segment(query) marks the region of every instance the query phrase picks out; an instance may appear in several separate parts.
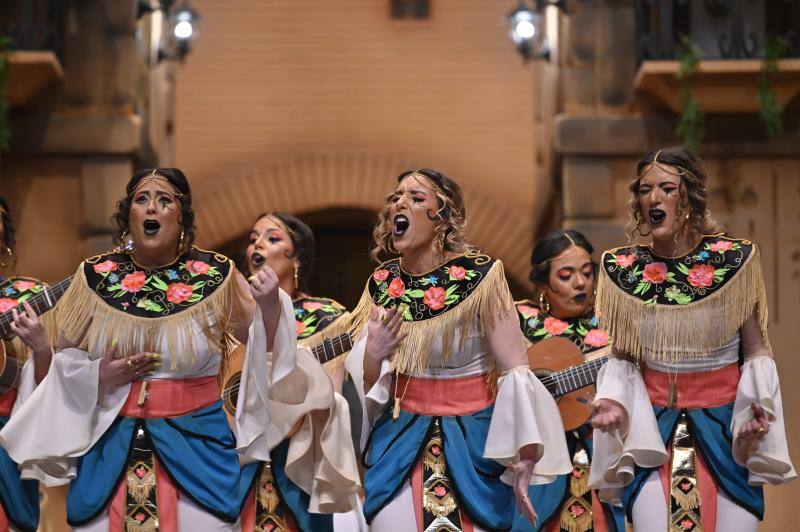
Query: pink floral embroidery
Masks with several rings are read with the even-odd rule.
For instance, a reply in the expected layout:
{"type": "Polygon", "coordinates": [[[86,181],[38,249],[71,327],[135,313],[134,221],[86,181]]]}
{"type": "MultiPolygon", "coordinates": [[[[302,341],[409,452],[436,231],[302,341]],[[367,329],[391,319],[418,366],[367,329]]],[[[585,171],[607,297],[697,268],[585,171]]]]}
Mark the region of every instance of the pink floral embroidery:
{"type": "Polygon", "coordinates": [[[175,304],[181,303],[189,299],[193,294],[193,287],[183,283],[173,283],[168,286],[166,293],[168,301],[175,304]]]}
{"type": "Polygon", "coordinates": [[[690,530],[695,524],[693,521],[687,518],[688,519],[685,519],[680,522],[680,526],[685,530],[690,530]]]}
{"type": "Polygon", "coordinates": [[[585,344],[594,347],[601,347],[606,346],[609,342],[609,336],[607,332],[601,329],[594,328],[588,331],[584,339],[585,344]]]}
{"type": "Polygon", "coordinates": [[[18,305],[16,299],[6,298],[0,298],[0,312],[6,312],[10,310],[18,305]]]}
{"type": "Polygon", "coordinates": [[[447,493],[447,491],[445,487],[441,485],[437,485],[434,489],[434,493],[435,493],[437,497],[444,497],[447,493]]]}
{"type": "Polygon", "coordinates": [[[631,266],[634,262],[635,258],[635,254],[631,254],[627,255],[615,255],[615,260],[617,265],[623,268],[627,268],[631,266]]]}
{"type": "Polygon", "coordinates": [[[139,292],[144,286],[146,279],[144,272],[140,271],[136,271],[126,275],[122,280],[120,285],[123,290],[134,293],[139,292]]]}
{"type": "Polygon", "coordinates": [[[547,317],[544,321],[544,327],[547,332],[551,335],[555,336],[560,335],[566,330],[569,324],[563,321],[553,317],[547,317]]]}
{"type": "Polygon", "coordinates": [[[323,304],[318,302],[308,301],[309,302],[304,302],[302,306],[305,310],[312,311],[322,308],[323,304]]]}
{"type": "Polygon", "coordinates": [[[373,273],[373,279],[378,283],[382,282],[387,279],[390,273],[389,270],[383,269],[379,270],[378,270],[373,273]]]}
{"type": "Polygon", "coordinates": [[[388,293],[391,298],[397,298],[402,296],[405,292],[406,288],[402,280],[398,277],[391,281],[388,287],[388,293]]]}
{"type": "Polygon", "coordinates": [[[586,509],[582,506],[578,504],[574,504],[570,507],[570,511],[574,517],[578,517],[582,515],[582,514],[586,512],[586,509]]]}
{"type": "Polygon", "coordinates": [[[93,265],[93,268],[96,273],[104,273],[116,270],[118,264],[110,260],[105,260],[107,261],[93,265]]]}
{"type": "Polygon", "coordinates": [[[445,289],[441,287],[431,287],[424,292],[423,303],[433,310],[438,310],[444,307],[446,295],[445,289]]]}
{"type": "Polygon", "coordinates": [[[693,286],[701,288],[706,288],[713,285],[715,269],[713,266],[706,264],[697,264],[690,269],[688,273],[688,282],[693,286]]]}
{"type": "Polygon", "coordinates": [[[526,318],[534,317],[539,315],[539,311],[537,308],[526,305],[517,305],[517,311],[521,314],[526,318]]]}
{"type": "Polygon", "coordinates": [[[461,280],[465,278],[466,274],[466,270],[462,267],[453,265],[449,268],[448,273],[451,277],[457,280],[461,280]]]}
{"type": "Polygon", "coordinates": [[[729,241],[721,240],[710,244],[710,251],[715,252],[719,252],[721,253],[733,249],[733,243],[729,241]]]}
{"type": "Polygon", "coordinates": [[[661,262],[655,262],[645,265],[643,272],[643,278],[647,281],[654,284],[659,284],[665,281],[667,276],[667,267],[665,263],[661,262]]]}
{"type": "Polygon", "coordinates": [[[299,336],[305,332],[306,328],[307,328],[305,323],[296,320],[296,335],[299,336]]]}
{"type": "Polygon", "coordinates": [[[202,261],[198,261],[188,260],[185,264],[187,270],[193,274],[205,274],[209,271],[210,265],[202,261]]]}
{"type": "Polygon", "coordinates": [[[29,281],[15,281],[12,285],[17,291],[22,292],[30,290],[36,287],[37,283],[29,281]]]}

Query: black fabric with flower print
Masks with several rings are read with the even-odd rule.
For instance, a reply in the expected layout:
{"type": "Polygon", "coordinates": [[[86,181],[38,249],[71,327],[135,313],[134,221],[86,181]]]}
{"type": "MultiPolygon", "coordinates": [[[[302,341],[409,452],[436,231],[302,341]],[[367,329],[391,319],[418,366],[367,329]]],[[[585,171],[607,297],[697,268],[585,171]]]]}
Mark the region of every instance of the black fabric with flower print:
{"type": "Polygon", "coordinates": [[[700,301],[716,292],[734,277],[751,256],[754,249],[753,243],[747,240],[729,238],[723,235],[706,235],[690,253],[674,258],[661,257],[653,253],[649,246],[635,246],[612,249],[604,253],[601,264],[603,270],[612,282],[626,293],[650,305],[686,305],[700,301]]]}
{"type": "Polygon", "coordinates": [[[128,253],[113,252],[92,258],[84,262],[84,273],[89,287],[110,306],[133,316],[155,318],[173,315],[198,303],[215,291],[227,277],[231,268],[231,261],[222,255],[193,247],[170,265],[149,269],[136,265],[128,253]]]}
{"type": "Polygon", "coordinates": [[[412,275],[402,270],[399,259],[393,259],[384,263],[372,273],[368,286],[369,292],[375,304],[388,308],[404,303],[407,307],[403,316],[405,321],[423,321],[443,314],[459,305],[463,301],[475,290],[488,273],[496,260],[481,254],[465,254],[454,258],[444,263],[434,270],[420,275],[412,275]]]}
{"type": "Polygon", "coordinates": [[[529,300],[523,300],[514,303],[524,336],[533,344],[546,339],[556,337],[563,337],[571,341],[580,349],[582,353],[587,354],[610,344],[609,334],[599,327],[597,317],[592,312],[580,317],[561,319],[544,312],[534,303],[529,300]]]}
{"type": "Polygon", "coordinates": [[[333,299],[318,297],[302,296],[293,301],[296,325],[297,339],[302,340],[322,331],[344,314],[345,307],[333,299]]]}
{"type": "Polygon", "coordinates": [[[35,295],[41,293],[44,289],[46,285],[36,279],[25,277],[11,277],[0,280],[0,313],[3,313],[21,304],[35,295]]]}

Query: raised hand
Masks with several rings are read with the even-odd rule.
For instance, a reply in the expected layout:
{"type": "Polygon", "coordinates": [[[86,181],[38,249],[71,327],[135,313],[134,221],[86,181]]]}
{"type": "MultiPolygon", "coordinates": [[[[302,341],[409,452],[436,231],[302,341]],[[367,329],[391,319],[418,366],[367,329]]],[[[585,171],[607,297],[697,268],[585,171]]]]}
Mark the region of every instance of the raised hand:
{"type": "Polygon", "coordinates": [[[749,443],[758,441],[769,432],[769,424],[766,413],[761,406],[754,402],[751,405],[751,410],[753,414],[753,418],[742,426],[739,430],[738,435],[739,441],[749,443]]]}
{"type": "Polygon", "coordinates": [[[22,342],[32,349],[34,353],[50,353],[51,348],[50,342],[42,325],[36,314],[28,302],[26,300],[23,304],[23,310],[18,312],[17,308],[12,309],[13,320],[11,325],[11,329],[22,342]]]}
{"type": "Polygon", "coordinates": [[[368,332],[365,353],[367,357],[374,361],[379,362],[391,355],[400,344],[406,335],[400,333],[400,328],[403,322],[402,313],[399,309],[390,309],[386,310],[384,315],[380,317],[380,309],[375,304],[371,304],[370,319],[367,325],[368,332]]]}
{"type": "Polygon", "coordinates": [[[280,306],[279,301],[279,281],[277,276],[273,270],[265,265],[259,272],[252,277],[250,287],[251,294],[261,309],[263,314],[273,311],[280,306]]]}
{"type": "Polygon", "coordinates": [[[609,432],[618,429],[621,425],[625,415],[622,407],[615,401],[607,399],[599,399],[592,402],[593,412],[591,420],[591,426],[605,432],[609,432]]]}
{"type": "Polygon", "coordinates": [[[160,355],[157,353],[139,352],[126,358],[117,358],[117,347],[116,342],[112,342],[112,344],[107,350],[100,362],[99,375],[99,387],[102,389],[131,382],[151,374],[160,364],[160,355]]]}

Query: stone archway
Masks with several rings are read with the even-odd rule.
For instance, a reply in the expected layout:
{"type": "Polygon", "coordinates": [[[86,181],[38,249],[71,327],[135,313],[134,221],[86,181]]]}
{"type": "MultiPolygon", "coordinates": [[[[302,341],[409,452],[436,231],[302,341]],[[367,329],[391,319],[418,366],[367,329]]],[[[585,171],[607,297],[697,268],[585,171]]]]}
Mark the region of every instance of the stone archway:
{"type": "MultiPolygon", "coordinates": [[[[414,166],[411,160],[365,153],[338,152],[304,155],[278,160],[257,161],[234,169],[226,168],[227,178],[222,186],[205,188],[194,200],[201,245],[212,249],[244,233],[259,213],[271,210],[281,210],[298,214],[332,208],[366,209],[375,212],[382,206],[385,196],[395,185],[395,177],[401,172],[414,166]]],[[[527,286],[528,263],[533,235],[530,215],[502,204],[489,195],[489,190],[479,190],[474,187],[463,187],[468,210],[470,240],[487,253],[503,260],[507,274],[520,286],[527,286]]]]}

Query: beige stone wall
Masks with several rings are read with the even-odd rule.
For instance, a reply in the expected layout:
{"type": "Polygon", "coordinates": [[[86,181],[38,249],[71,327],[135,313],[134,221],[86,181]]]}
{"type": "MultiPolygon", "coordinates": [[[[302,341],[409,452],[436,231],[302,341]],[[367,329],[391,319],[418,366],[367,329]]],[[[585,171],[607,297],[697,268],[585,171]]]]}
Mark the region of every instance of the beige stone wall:
{"type": "MultiPolygon", "coordinates": [[[[410,165],[430,166],[445,171],[471,192],[473,204],[486,200],[500,204],[528,230],[548,198],[538,181],[536,142],[534,127],[537,97],[534,66],[522,64],[506,35],[504,17],[509,9],[507,3],[475,0],[434,0],[430,20],[391,20],[388,1],[371,0],[249,1],[199,0],[193,3],[203,17],[199,42],[177,76],[176,164],[187,171],[199,188],[208,183],[224,184],[247,168],[273,167],[290,158],[315,159],[331,154],[353,153],[380,158],[394,158],[410,165]]],[[[349,178],[332,167],[312,196],[323,207],[354,206],[340,204],[335,182],[349,178]]],[[[388,185],[359,207],[373,208],[392,184],[388,185]]],[[[365,180],[390,180],[394,175],[366,174],[365,180]]],[[[244,233],[248,223],[223,228],[244,233]]],[[[531,236],[516,244],[528,252],[531,236]]]]}

